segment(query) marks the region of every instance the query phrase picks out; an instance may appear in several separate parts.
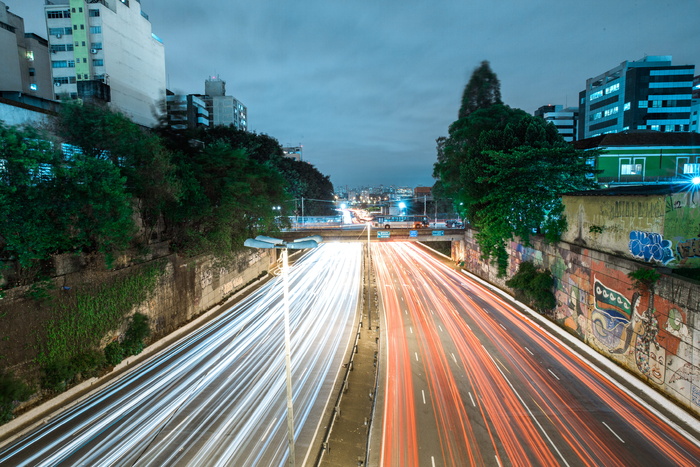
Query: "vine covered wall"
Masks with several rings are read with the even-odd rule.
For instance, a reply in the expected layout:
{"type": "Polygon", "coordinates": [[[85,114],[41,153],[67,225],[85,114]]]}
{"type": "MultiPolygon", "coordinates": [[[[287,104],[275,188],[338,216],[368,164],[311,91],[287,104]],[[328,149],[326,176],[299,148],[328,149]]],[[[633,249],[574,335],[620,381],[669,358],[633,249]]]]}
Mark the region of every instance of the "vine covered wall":
{"type": "Polygon", "coordinates": [[[531,239],[532,245],[528,247],[517,241],[508,244],[509,262],[507,276],[499,278],[496,267],[483,261],[473,230],[467,229],[463,241],[453,242],[452,257],[456,262],[463,262],[465,269],[507,291],[505,281],[516,273],[521,262],[530,261],[539,267],[548,269],[555,278],[556,307],[548,316],[602,354],[618,363],[693,412],[700,415],[700,284],[674,275],[662,274],[652,292],[637,290],[627,274],[649,266],[643,263],[568,243],[546,244],[536,238],[531,239]]]}

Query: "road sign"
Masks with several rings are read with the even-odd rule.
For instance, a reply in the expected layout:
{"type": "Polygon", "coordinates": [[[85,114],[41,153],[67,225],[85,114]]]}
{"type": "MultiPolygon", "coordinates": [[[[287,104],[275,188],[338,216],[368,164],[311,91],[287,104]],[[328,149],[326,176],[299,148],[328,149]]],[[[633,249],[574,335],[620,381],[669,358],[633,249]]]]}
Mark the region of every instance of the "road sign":
{"type": "Polygon", "coordinates": [[[412,238],[418,237],[418,231],[416,230],[410,230],[409,233],[409,237],[414,237],[412,238]]]}
{"type": "Polygon", "coordinates": [[[377,238],[390,238],[390,231],[377,231],[377,238]]]}
{"type": "Polygon", "coordinates": [[[444,231],[440,230],[433,230],[432,233],[433,236],[444,236],[444,231]]]}

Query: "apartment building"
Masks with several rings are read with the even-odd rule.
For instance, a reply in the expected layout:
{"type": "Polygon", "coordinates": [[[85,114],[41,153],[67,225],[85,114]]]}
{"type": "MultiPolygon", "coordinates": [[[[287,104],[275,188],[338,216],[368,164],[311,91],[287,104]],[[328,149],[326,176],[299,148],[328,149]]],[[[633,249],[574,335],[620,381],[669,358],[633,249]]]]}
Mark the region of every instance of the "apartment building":
{"type": "Polygon", "coordinates": [[[166,99],[166,80],[164,46],[161,40],[153,33],[148,16],[142,11],[140,0],[45,0],[45,13],[47,25],[54,94],[55,99],[81,99],[107,104],[114,110],[122,112],[138,124],[149,127],[157,125],[157,110],[166,99]]]}

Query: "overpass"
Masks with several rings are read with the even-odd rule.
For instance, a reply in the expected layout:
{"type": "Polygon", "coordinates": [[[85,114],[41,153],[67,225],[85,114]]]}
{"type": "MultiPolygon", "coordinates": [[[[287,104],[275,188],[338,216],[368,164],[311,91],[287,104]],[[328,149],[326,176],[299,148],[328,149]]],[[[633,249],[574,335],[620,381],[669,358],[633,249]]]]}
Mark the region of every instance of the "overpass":
{"type": "MultiPolygon", "coordinates": [[[[371,228],[369,235],[370,242],[414,241],[421,242],[454,241],[463,240],[465,229],[457,229],[427,228],[411,229],[405,228],[377,229],[371,228]]],[[[317,227],[306,226],[302,229],[286,230],[272,235],[285,241],[289,241],[314,235],[320,235],[324,242],[367,242],[368,238],[367,228],[317,227]]]]}

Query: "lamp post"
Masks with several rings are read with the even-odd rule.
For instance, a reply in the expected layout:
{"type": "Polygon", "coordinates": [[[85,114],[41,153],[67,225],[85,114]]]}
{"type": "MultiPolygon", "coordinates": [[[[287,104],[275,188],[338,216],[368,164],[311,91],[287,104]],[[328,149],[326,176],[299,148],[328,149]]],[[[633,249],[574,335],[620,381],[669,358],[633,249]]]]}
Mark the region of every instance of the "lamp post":
{"type": "Polygon", "coordinates": [[[293,467],[295,463],[294,434],[293,397],[291,359],[291,338],[290,319],[288,266],[288,249],[303,249],[316,248],[322,241],[322,237],[316,235],[289,242],[279,239],[263,236],[258,236],[254,239],[248,239],[244,241],[244,246],[252,248],[273,249],[281,249],[283,265],[282,269],[284,298],[284,315],[285,349],[286,382],[287,396],[287,414],[288,434],[289,456],[289,465],[293,467]]]}

